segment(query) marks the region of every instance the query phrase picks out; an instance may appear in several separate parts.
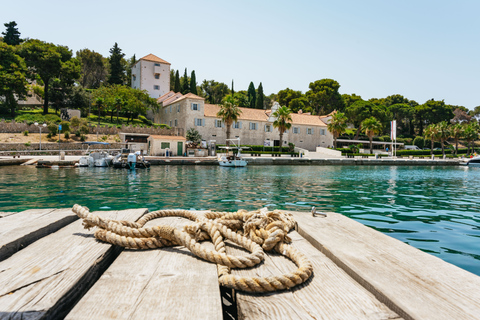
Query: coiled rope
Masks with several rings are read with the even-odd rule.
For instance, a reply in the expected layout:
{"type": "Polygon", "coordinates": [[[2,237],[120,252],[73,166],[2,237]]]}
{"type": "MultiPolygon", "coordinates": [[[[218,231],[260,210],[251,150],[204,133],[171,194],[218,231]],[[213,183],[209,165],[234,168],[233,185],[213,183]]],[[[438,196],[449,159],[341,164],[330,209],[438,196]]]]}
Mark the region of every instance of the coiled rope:
{"type": "Polygon", "coordinates": [[[224,286],[238,290],[250,292],[267,292],[288,289],[304,282],[312,275],[313,268],[309,260],[301,253],[290,245],[291,240],[286,234],[295,226],[295,221],[290,214],[276,210],[270,211],[263,209],[249,212],[242,210],[233,213],[225,212],[216,212],[196,213],[185,210],[160,210],[147,213],[136,222],[103,218],[91,213],[88,208],[75,204],[72,209],[83,221],[84,228],[98,227],[94,234],[96,238],[102,241],[132,249],[149,249],[180,245],[186,247],[195,255],[207,261],[216,263],[219,277],[219,283],[224,286]],[[264,251],[274,250],[292,260],[298,267],[295,271],[277,276],[265,277],[247,277],[231,275],[231,268],[243,268],[252,267],[264,260],[264,251]],[[160,217],[181,217],[193,220],[195,224],[185,226],[183,231],[168,225],[160,225],[152,227],[143,227],[147,222],[160,217]],[[249,255],[235,256],[226,254],[225,238],[249,251],[249,255]],[[210,240],[214,245],[214,250],[210,250],[199,243],[204,240],[210,240]]]}

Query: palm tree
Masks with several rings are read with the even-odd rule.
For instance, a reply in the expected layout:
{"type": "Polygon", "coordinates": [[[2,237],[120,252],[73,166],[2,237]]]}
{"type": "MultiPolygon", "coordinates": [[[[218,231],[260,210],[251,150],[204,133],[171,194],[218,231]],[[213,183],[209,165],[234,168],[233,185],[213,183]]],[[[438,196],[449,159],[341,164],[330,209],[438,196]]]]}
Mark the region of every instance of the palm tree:
{"type": "Polygon", "coordinates": [[[281,106],[272,114],[275,119],[273,123],[273,127],[278,129],[279,130],[280,146],[280,152],[282,152],[283,142],[283,135],[286,130],[290,129],[292,124],[291,111],[288,107],[284,106],[281,106]]]}
{"type": "Polygon", "coordinates": [[[104,99],[99,97],[99,98],[96,99],[95,104],[97,106],[98,110],[98,125],[100,125],[100,115],[101,111],[104,106],[104,99]]]}
{"type": "Polygon", "coordinates": [[[237,120],[241,113],[241,111],[238,106],[236,100],[230,95],[225,97],[218,113],[217,112],[217,117],[221,118],[224,123],[225,123],[226,127],[226,145],[229,146],[230,133],[231,125],[237,120]]]}
{"type": "Polygon", "coordinates": [[[458,123],[454,124],[450,127],[450,130],[452,138],[454,138],[455,142],[455,155],[458,155],[458,143],[459,139],[461,139],[464,133],[464,127],[462,124],[458,123]]]}
{"type": "Polygon", "coordinates": [[[479,133],[480,129],[478,123],[471,123],[466,126],[464,133],[464,137],[466,141],[467,139],[467,154],[469,154],[470,149],[470,145],[472,145],[472,154],[474,150],[474,145],[473,147],[472,143],[479,138],[479,133]]]}
{"type": "Polygon", "coordinates": [[[347,118],[344,113],[340,112],[335,112],[332,116],[329,123],[328,123],[327,127],[330,132],[332,132],[334,139],[334,149],[336,149],[337,145],[337,138],[346,131],[347,125],[347,118]]]}
{"type": "Polygon", "coordinates": [[[423,132],[426,139],[430,139],[431,143],[431,149],[430,147],[431,153],[431,155],[433,155],[433,151],[434,143],[435,139],[437,138],[438,132],[437,128],[435,124],[431,124],[426,128],[424,130],[424,132],[423,132]]]}
{"type": "Polygon", "coordinates": [[[441,143],[442,152],[443,156],[445,156],[444,143],[451,135],[449,126],[447,122],[445,121],[443,121],[437,124],[438,136],[438,137],[441,143]]]}
{"type": "Polygon", "coordinates": [[[379,134],[382,130],[382,125],[375,117],[371,117],[366,119],[361,123],[362,131],[369,137],[370,145],[370,152],[372,155],[373,151],[373,136],[379,134]]]}

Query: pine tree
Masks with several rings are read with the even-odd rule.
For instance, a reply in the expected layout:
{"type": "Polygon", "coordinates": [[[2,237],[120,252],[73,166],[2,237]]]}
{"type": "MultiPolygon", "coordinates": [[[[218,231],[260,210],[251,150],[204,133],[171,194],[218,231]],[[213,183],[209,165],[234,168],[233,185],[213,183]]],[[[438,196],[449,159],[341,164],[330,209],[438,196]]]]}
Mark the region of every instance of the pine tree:
{"type": "Polygon", "coordinates": [[[124,56],[121,50],[116,42],[113,47],[109,51],[111,55],[109,58],[110,70],[110,76],[108,80],[108,84],[120,84],[120,85],[124,83],[125,71],[123,63],[122,65],[122,60],[124,56]]]}
{"type": "Polygon", "coordinates": [[[247,95],[249,102],[250,108],[255,108],[256,106],[256,93],[255,88],[253,82],[250,82],[250,84],[248,88],[247,95]]]}
{"type": "Polygon", "coordinates": [[[189,81],[187,74],[187,68],[185,68],[184,74],[181,80],[181,92],[182,94],[186,94],[190,92],[190,88],[189,81]]]}
{"type": "Polygon", "coordinates": [[[181,88],[180,87],[180,82],[179,73],[177,69],[175,73],[175,78],[174,89],[175,93],[176,93],[180,92],[181,88]]]}
{"type": "Polygon", "coordinates": [[[260,81],[260,83],[257,90],[256,107],[256,109],[264,109],[264,96],[262,83],[260,81]]]}
{"type": "Polygon", "coordinates": [[[191,72],[190,85],[190,92],[196,95],[197,95],[197,91],[195,71],[194,70],[191,72]]]}
{"type": "Polygon", "coordinates": [[[6,32],[2,32],[2,35],[4,35],[3,42],[4,42],[9,45],[14,45],[12,46],[19,45],[22,41],[22,39],[20,39],[20,33],[16,27],[17,25],[15,21],[12,21],[3,25],[6,27],[6,32]]]}

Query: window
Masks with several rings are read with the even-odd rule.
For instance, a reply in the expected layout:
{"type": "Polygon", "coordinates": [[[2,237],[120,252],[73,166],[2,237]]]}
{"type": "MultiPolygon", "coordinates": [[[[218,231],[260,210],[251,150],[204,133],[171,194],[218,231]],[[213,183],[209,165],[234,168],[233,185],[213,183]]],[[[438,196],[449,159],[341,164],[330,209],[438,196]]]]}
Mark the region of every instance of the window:
{"type": "Polygon", "coordinates": [[[174,121],[174,126],[177,127],[178,126],[178,122],[176,118],[174,121]]]}
{"type": "Polygon", "coordinates": [[[325,129],[320,129],[320,135],[325,135],[325,129]]]}
{"type": "Polygon", "coordinates": [[[158,85],[154,85],[154,90],[160,90],[160,86],[158,85]]]}
{"type": "Polygon", "coordinates": [[[265,132],[272,132],[271,127],[271,125],[265,125],[265,132]]]}
{"type": "Polygon", "coordinates": [[[133,81],[136,81],[136,75],[132,75],[133,81]]]}
{"type": "Polygon", "coordinates": [[[312,135],[313,133],[313,129],[311,128],[307,128],[307,133],[308,135],[312,135]]]}
{"type": "Polygon", "coordinates": [[[178,105],[177,108],[177,113],[180,112],[180,105],[178,105]]]}
{"type": "Polygon", "coordinates": [[[160,64],[159,63],[155,63],[154,66],[156,66],[160,67],[160,64]]]}
{"type": "Polygon", "coordinates": [[[169,124],[169,126],[172,127],[172,121],[170,119],[169,124]]]}
{"type": "Polygon", "coordinates": [[[294,134],[298,134],[300,132],[299,127],[293,127],[293,132],[294,134]]]}
{"type": "Polygon", "coordinates": [[[222,126],[222,120],[215,120],[215,127],[217,128],[221,128],[222,126]]]}
{"type": "Polygon", "coordinates": [[[203,119],[195,118],[194,121],[194,125],[197,126],[204,126],[205,124],[205,120],[203,119]]]}
{"type": "Polygon", "coordinates": [[[191,109],[197,111],[198,109],[198,104],[196,103],[192,103],[191,105],[191,109]]]}
{"type": "Polygon", "coordinates": [[[154,75],[155,79],[159,79],[160,77],[160,73],[159,75],[158,73],[154,75]]]}
{"type": "Polygon", "coordinates": [[[257,123],[254,123],[250,122],[249,125],[250,130],[257,130],[257,123]]]}
{"type": "Polygon", "coordinates": [[[165,149],[170,148],[170,142],[161,142],[161,149],[165,149]]]}
{"type": "Polygon", "coordinates": [[[241,129],[242,127],[242,122],[234,122],[232,127],[235,129],[241,129]]]}

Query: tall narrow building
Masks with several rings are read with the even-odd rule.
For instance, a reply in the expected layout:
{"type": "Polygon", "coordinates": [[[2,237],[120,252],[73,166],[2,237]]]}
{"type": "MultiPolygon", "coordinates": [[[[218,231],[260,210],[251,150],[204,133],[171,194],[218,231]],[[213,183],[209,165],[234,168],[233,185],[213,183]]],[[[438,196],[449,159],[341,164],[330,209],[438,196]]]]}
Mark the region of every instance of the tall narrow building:
{"type": "Polygon", "coordinates": [[[146,90],[151,97],[157,99],[170,91],[170,63],[152,54],[147,55],[147,56],[140,58],[132,68],[132,87],[137,89],[146,90]]]}

